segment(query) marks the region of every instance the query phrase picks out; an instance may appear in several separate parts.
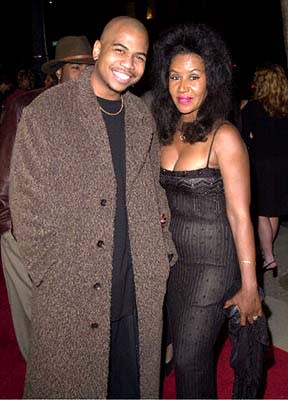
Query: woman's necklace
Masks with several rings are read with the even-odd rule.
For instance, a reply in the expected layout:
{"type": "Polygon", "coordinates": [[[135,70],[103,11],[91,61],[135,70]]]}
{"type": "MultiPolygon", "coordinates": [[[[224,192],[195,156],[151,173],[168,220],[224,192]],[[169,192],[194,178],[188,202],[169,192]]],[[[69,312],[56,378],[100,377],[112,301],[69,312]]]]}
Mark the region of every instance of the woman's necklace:
{"type": "Polygon", "coordinates": [[[177,130],[179,133],[179,137],[180,141],[184,142],[185,141],[186,141],[185,133],[183,132],[184,128],[182,123],[180,121],[178,124],[177,130]]]}
{"type": "Polygon", "coordinates": [[[182,142],[184,142],[186,139],[185,135],[182,133],[180,133],[179,137],[182,142]]]}
{"type": "Polygon", "coordinates": [[[116,116],[120,114],[122,112],[124,105],[123,97],[121,96],[120,95],[121,104],[120,109],[116,112],[114,113],[106,111],[101,105],[99,105],[99,109],[104,113],[107,115],[112,116],[116,116]]]}

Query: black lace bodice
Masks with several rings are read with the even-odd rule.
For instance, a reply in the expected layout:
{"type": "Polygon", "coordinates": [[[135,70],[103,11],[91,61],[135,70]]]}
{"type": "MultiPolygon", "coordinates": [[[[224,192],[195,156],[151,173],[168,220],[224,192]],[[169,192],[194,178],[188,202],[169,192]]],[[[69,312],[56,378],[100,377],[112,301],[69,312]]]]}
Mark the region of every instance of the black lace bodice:
{"type": "Polygon", "coordinates": [[[223,251],[227,251],[226,244],[229,248],[234,247],[231,242],[232,238],[230,226],[227,218],[223,182],[219,169],[203,168],[203,169],[188,171],[172,171],[161,169],[160,182],[166,192],[169,205],[171,212],[171,223],[170,227],[172,234],[181,262],[190,263],[206,262],[213,265],[218,264],[222,265],[223,251]],[[223,238],[229,238],[229,243],[223,240],[223,238]]]}
{"type": "Polygon", "coordinates": [[[162,168],[160,175],[160,183],[166,191],[171,212],[175,216],[184,212],[186,217],[190,218],[194,217],[202,219],[212,218],[219,218],[219,214],[224,214],[223,217],[226,218],[225,200],[222,176],[219,169],[211,168],[205,168],[187,171],[171,171],[162,168]]]}

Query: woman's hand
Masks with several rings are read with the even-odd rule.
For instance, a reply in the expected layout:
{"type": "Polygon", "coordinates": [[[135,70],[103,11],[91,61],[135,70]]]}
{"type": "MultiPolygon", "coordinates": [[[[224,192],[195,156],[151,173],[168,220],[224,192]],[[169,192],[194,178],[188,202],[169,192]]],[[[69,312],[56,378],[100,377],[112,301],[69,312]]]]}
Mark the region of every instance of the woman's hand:
{"type": "Polygon", "coordinates": [[[236,305],[238,307],[240,314],[240,323],[242,326],[247,324],[247,323],[251,324],[255,322],[258,317],[262,316],[262,309],[260,297],[257,289],[249,289],[241,288],[232,298],[226,301],[224,308],[227,308],[232,305],[236,305]]]}

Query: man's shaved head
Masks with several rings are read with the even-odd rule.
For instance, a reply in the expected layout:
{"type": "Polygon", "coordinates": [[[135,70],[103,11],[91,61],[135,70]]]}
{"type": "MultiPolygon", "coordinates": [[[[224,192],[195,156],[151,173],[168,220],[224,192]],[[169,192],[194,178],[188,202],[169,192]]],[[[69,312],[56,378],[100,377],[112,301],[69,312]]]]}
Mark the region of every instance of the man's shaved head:
{"type": "Polygon", "coordinates": [[[102,43],[105,42],[106,37],[113,31],[117,30],[125,26],[126,27],[132,28],[146,35],[148,40],[148,34],[147,30],[141,21],[138,20],[132,17],[126,16],[117,16],[108,22],[104,28],[100,40],[102,43]]]}

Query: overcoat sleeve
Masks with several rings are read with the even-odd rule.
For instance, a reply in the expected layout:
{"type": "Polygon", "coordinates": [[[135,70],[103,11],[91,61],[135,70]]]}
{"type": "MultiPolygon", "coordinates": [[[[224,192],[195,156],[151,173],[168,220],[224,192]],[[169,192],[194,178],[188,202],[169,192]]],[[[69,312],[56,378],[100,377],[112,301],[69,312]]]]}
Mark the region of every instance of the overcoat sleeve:
{"type": "Polygon", "coordinates": [[[43,91],[43,87],[39,89],[31,90],[14,98],[9,107],[5,113],[0,129],[0,232],[1,236],[5,232],[11,229],[11,220],[9,204],[9,177],[11,157],[17,129],[17,126],[21,117],[23,110],[31,101],[43,91]]]}
{"type": "Polygon", "coordinates": [[[53,266],[58,256],[55,248],[55,237],[57,233],[56,226],[56,217],[52,206],[51,185],[53,182],[50,175],[49,154],[49,149],[46,141],[36,117],[36,112],[30,111],[28,106],[23,112],[22,117],[18,125],[17,132],[12,154],[10,173],[10,182],[9,193],[13,235],[17,241],[24,264],[27,269],[29,274],[36,285],[40,284],[44,275],[52,264],[53,266]],[[47,257],[47,254],[53,254],[53,257],[47,257]]]}

